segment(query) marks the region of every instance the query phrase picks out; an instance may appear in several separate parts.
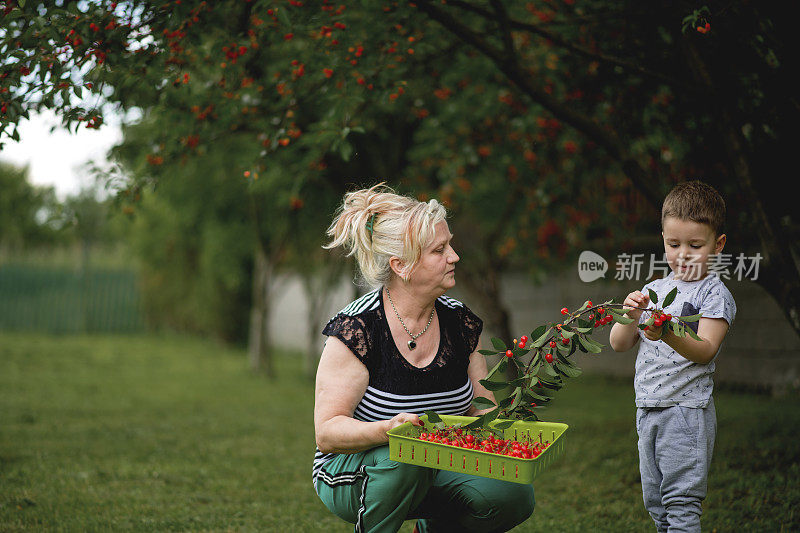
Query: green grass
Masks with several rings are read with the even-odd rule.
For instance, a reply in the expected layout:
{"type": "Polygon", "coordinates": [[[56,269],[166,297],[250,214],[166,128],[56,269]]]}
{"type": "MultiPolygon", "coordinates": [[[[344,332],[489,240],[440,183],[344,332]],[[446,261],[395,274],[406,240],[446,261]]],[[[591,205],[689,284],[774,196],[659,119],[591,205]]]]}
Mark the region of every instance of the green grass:
{"type": "MultiPolygon", "coordinates": [[[[352,531],[352,527],[330,514],[318,500],[309,481],[313,449],[313,385],[301,377],[302,361],[293,354],[281,353],[275,357],[280,378],[273,382],[249,373],[244,352],[206,341],[179,337],[129,336],[85,337],[0,333],[0,531],[352,531]]],[[[629,382],[584,375],[569,384],[551,409],[541,412],[544,419],[569,423],[567,454],[536,480],[537,507],[533,517],[514,531],[652,531],[652,524],[642,505],[637,460],[632,386],[629,382]]],[[[800,446],[796,440],[800,421],[800,399],[725,392],[716,394],[719,430],[703,520],[705,531],[793,531],[800,527],[800,446]]]]}

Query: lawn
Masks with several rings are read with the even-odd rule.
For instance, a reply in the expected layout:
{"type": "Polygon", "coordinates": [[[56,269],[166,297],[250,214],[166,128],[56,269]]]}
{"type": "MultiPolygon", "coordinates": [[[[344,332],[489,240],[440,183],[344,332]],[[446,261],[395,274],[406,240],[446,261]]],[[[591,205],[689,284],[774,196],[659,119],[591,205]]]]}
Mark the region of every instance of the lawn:
{"type": "MultiPolygon", "coordinates": [[[[352,527],[330,514],[316,498],[309,478],[313,449],[313,384],[301,377],[302,360],[290,352],[275,355],[280,378],[272,382],[248,372],[244,351],[193,338],[144,336],[42,336],[0,333],[0,531],[352,531],[352,527]]],[[[569,383],[552,408],[542,412],[542,419],[569,423],[567,454],[536,480],[537,509],[532,518],[514,531],[653,531],[641,501],[637,461],[632,386],[627,382],[585,375],[569,383]]],[[[800,397],[777,398],[731,391],[716,392],[719,432],[703,519],[705,531],[800,531],[800,448],[800,397]]]]}

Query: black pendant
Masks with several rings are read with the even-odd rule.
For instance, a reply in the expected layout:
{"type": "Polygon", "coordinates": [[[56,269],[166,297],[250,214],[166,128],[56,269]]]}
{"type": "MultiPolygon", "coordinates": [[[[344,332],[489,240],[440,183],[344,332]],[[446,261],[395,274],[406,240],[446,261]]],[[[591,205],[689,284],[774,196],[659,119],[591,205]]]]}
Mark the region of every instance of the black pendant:
{"type": "Polygon", "coordinates": [[[410,350],[414,350],[415,349],[417,345],[415,341],[413,339],[408,341],[408,346],[410,350]]]}

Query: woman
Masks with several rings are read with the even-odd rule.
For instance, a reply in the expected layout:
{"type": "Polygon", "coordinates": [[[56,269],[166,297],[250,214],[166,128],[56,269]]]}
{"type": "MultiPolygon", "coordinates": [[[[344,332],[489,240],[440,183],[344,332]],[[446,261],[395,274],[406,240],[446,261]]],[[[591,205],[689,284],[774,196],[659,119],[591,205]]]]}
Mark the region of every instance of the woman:
{"type": "Polygon", "coordinates": [[[405,519],[418,518],[415,531],[506,531],[528,518],[534,509],[533,490],[530,486],[404,464],[388,459],[388,430],[406,422],[422,425],[418,415],[429,409],[441,414],[469,415],[478,413],[470,401],[476,396],[494,397],[478,382],[488,374],[485,359],[477,352],[483,322],[461,303],[443,295],[455,285],[455,267],[460,258],[453,249],[444,207],[435,200],[425,203],[396,194],[380,185],[346,194],[344,203],[327,232],[333,239],[328,248],[344,245],[356,258],[365,281],[378,288],[349,304],[327,324],[322,333],[328,336],[320,359],[316,381],[314,420],[317,448],[313,470],[314,487],[323,502],[334,514],[354,524],[356,531],[398,531],[405,519]]]}

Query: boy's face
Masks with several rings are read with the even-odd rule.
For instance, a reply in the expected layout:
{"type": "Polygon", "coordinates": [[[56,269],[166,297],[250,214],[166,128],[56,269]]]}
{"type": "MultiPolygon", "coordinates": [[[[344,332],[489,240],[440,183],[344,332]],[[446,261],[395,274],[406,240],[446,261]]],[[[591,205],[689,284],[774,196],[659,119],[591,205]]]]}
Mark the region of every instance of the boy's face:
{"type": "Polygon", "coordinates": [[[713,230],[709,225],[668,216],[663,222],[663,229],[662,233],[667,260],[675,278],[690,281],[698,280],[704,278],[708,270],[708,260],[710,255],[719,254],[724,247],[726,239],[725,235],[716,236],[713,230]]]}

